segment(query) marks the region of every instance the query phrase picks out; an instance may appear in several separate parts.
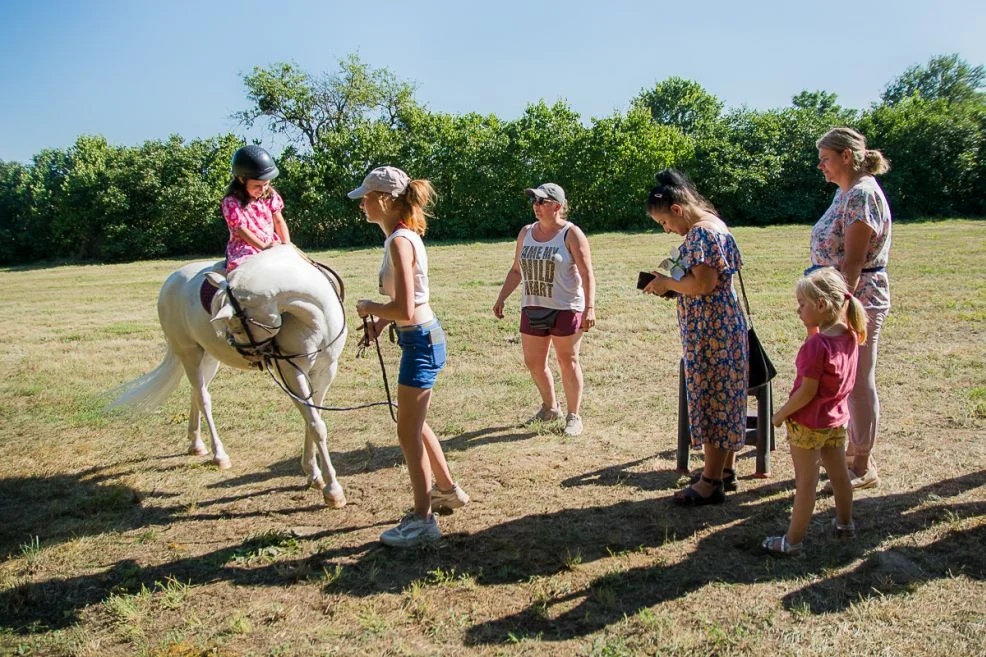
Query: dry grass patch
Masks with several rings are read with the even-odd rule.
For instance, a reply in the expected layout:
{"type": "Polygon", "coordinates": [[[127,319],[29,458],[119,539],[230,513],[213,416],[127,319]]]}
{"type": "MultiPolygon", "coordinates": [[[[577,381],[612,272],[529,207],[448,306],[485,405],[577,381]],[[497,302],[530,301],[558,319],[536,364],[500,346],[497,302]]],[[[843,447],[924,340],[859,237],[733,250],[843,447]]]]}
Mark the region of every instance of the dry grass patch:
{"type": "MultiPolygon", "coordinates": [[[[299,461],[303,426],[291,403],[259,373],[222,370],[211,388],[215,417],[235,467],[219,472],[204,458],[184,455],[188,384],[157,413],[137,419],[103,415],[104,392],[155,367],[163,348],[155,314],[157,288],[179,261],[0,271],[4,306],[18,317],[19,332],[0,335],[0,451],[0,654],[198,656],[371,654],[594,655],[946,655],[986,653],[986,558],[986,335],[986,223],[951,221],[896,226],[891,274],[895,304],[882,334],[880,378],[884,423],[877,453],[883,485],[857,496],[858,540],[842,544],[826,536],[832,501],[821,497],[803,558],[778,561],[759,552],[759,541],[785,527],[793,495],[792,469],[781,439],[769,480],[752,479],[752,452],[741,455],[741,488],[722,508],[673,509],[666,499],[682,480],[673,472],[680,348],[672,304],[639,295],[632,287],[638,270],[652,267],[676,236],[607,234],[591,237],[599,284],[598,327],[583,341],[586,434],[573,440],[554,427],[518,428],[538,405],[516,334],[516,296],[511,319],[498,323],[489,311],[513,253],[507,241],[431,247],[434,304],[449,335],[450,359],[435,394],[432,415],[455,475],[475,501],[440,520],[445,536],[438,546],[401,553],[381,547],[376,538],[409,507],[408,480],[389,417],[383,410],[327,415],[332,456],[351,504],[339,512],[326,509],[316,491],[304,490],[299,461]]],[[[737,228],[758,330],[780,370],[774,394],[786,396],[803,331],[794,311],[793,284],[805,264],[808,227],[737,228]]],[[[384,398],[376,361],[352,358],[352,345],[329,395],[330,404],[355,404],[384,398]]],[[[316,253],[346,277],[350,302],[374,295],[379,248],[316,253]]],[[[397,349],[385,344],[389,371],[396,371],[397,349]]]]}

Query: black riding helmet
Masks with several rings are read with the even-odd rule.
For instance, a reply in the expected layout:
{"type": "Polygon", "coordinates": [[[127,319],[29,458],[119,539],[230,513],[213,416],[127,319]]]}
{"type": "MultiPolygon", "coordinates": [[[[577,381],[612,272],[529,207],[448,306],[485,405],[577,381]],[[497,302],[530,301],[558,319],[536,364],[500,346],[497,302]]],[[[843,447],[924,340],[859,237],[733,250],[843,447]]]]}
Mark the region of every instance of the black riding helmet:
{"type": "Polygon", "coordinates": [[[230,173],[234,176],[257,180],[272,180],[278,176],[279,171],[273,159],[265,149],[257,145],[250,144],[239,149],[233,155],[230,173]]]}

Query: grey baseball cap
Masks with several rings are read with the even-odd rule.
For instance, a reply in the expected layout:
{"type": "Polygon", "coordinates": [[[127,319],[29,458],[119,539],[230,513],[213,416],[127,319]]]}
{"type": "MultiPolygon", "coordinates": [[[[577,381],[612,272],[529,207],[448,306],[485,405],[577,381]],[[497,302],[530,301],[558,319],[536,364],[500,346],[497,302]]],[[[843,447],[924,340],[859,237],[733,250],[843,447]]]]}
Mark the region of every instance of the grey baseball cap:
{"type": "Polygon", "coordinates": [[[566,202],[566,198],[565,193],[562,187],[554,183],[545,183],[535,188],[529,188],[524,190],[526,195],[541,198],[545,198],[556,201],[563,204],[566,202]]]}
{"type": "Polygon", "coordinates": [[[364,179],[360,186],[348,193],[348,197],[352,199],[362,198],[367,193],[372,191],[388,193],[395,198],[401,195],[406,189],[411,180],[405,172],[398,168],[390,166],[384,166],[373,169],[364,179]]]}

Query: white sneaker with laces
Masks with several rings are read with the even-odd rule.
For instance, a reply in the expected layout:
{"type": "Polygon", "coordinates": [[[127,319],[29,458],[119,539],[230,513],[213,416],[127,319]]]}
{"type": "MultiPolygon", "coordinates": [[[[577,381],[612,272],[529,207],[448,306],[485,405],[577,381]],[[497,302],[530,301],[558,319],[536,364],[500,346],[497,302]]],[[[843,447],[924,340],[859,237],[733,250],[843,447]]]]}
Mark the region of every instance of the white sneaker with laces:
{"type": "Polygon", "coordinates": [[[447,491],[442,491],[436,484],[431,491],[431,508],[433,512],[440,510],[452,510],[463,507],[470,502],[470,496],[455,483],[451,489],[447,491]]]}
{"type": "Polygon", "coordinates": [[[565,436],[579,436],[583,431],[583,424],[580,416],[574,413],[568,413],[566,420],[566,425],[564,431],[565,436]]]}
{"type": "Polygon", "coordinates": [[[392,547],[407,548],[437,541],[441,538],[441,533],[434,515],[430,515],[425,520],[413,512],[405,516],[396,527],[390,529],[380,534],[380,541],[384,544],[392,547]]]}

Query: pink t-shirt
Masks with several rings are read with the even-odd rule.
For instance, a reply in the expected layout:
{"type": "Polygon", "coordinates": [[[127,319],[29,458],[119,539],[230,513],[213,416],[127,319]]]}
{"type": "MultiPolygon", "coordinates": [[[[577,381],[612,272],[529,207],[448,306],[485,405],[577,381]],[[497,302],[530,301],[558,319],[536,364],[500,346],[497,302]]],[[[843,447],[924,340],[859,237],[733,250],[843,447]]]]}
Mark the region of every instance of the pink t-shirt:
{"type": "Polygon", "coordinates": [[[797,374],[792,388],[792,392],[800,386],[805,377],[820,381],[816,395],[808,404],[791,415],[790,419],[804,426],[815,429],[833,428],[845,425],[849,418],[847,398],[855,383],[858,357],[858,343],[855,333],[848,331],[844,335],[832,337],[817,333],[809,337],[799,350],[796,360],[797,374]]]}
{"type": "Polygon", "coordinates": [[[236,229],[245,228],[262,241],[266,242],[270,241],[279,242],[281,238],[275,233],[273,216],[284,208],[284,202],[276,191],[271,190],[271,198],[254,200],[243,207],[235,196],[229,195],[224,198],[221,205],[222,213],[229,228],[230,236],[226,251],[227,271],[231,271],[246,258],[261,251],[237,236],[236,229]]]}

